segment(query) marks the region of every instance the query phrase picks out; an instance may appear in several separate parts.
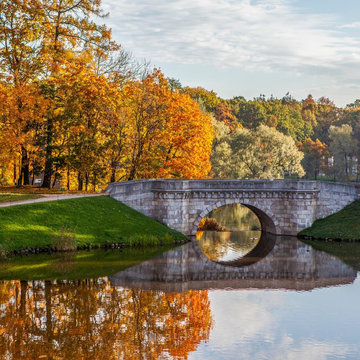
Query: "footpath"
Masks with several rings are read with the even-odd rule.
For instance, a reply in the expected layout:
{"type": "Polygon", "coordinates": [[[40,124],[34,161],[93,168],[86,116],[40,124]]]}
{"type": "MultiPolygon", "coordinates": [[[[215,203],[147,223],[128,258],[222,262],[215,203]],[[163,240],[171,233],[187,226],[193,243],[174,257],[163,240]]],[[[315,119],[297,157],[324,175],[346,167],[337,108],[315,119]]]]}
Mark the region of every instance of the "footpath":
{"type": "Polygon", "coordinates": [[[111,194],[107,193],[101,193],[99,194],[61,194],[51,195],[43,194],[41,198],[33,199],[22,200],[12,201],[1,203],[0,204],[0,208],[2,207],[6,207],[18,205],[30,204],[34,203],[45,202],[61,200],[77,198],[88,197],[108,196],[111,194]]]}

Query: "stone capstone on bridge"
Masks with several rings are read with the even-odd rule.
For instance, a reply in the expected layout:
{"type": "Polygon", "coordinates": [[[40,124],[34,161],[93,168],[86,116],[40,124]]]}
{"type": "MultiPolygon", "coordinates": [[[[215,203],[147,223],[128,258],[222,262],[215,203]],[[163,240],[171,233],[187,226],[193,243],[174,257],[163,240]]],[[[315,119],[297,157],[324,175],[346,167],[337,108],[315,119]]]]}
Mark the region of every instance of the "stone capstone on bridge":
{"type": "Polygon", "coordinates": [[[340,184],[328,182],[284,180],[187,180],[158,179],[154,180],[143,180],[113,183],[109,184],[107,190],[113,198],[122,202],[140,212],[192,238],[196,233],[198,224],[208,213],[215,209],[229,204],[240,203],[251,209],[258,217],[261,223],[263,231],[279,235],[295,235],[305,228],[311,226],[314,221],[339,211],[358,198],[357,192],[354,186],[346,184],[340,184]]]}

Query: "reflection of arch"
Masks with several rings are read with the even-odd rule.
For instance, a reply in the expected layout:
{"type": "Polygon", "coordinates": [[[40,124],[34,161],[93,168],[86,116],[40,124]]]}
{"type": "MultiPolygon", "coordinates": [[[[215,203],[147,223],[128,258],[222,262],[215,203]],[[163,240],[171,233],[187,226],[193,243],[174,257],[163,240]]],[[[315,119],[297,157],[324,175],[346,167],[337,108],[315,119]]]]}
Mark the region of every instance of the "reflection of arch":
{"type": "Polygon", "coordinates": [[[248,266],[256,263],[267,256],[273,249],[275,245],[276,239],[276,235],[270,234],[271,233],[266,233],[262,231],[260,239],[256,246],[248,253],[242,257],[238,259],[232,261],[224,262],[220,261],[216,263],[228,266],[239,267],[248,266]]]}
{"type": "Polygon", "coordinates": [[[214,261],[209,259],[202,251],[196,240],[193,250],[195,251],[197,258],[201,259],[204,263],[209,265],[210,267],[215,266],[218,264],[222,266],[228,266],[238,268],[249,266],[254,264],[267,257],[273,250],[278,239],[276,235],[268,233],[262,231],[260,239],[256,246],[248,253],[242,257],[238,259],[231,261],[214,261]]]}
{"type": "Polygon", "coordinates": [[[277,220],[270,207],[265,209],[263,205],[256,200],[252,202],[247,199],[243,199],[241,202],[239,199],[234,199],[233,201],[223,199],[212,204],[211,206],[207,206],[198,216],[193,224],[192,234],[195,235],[199,224],[202,219],[212,211],[223,206],[228,205],[239,203],[245,206],[255,213],[256,216],[258,217],[261,224],[262,231],[273,234],[277,234],[277,226],[279,225],[279,221],[277,220]]]}

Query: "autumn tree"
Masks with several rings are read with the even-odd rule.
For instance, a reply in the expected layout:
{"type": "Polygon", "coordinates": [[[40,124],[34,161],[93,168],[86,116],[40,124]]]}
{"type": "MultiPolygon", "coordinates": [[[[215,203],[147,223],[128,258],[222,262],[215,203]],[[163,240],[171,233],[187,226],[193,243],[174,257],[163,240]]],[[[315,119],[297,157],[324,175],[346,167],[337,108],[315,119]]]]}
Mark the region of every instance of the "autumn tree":
{"type": "MultiPolygon", "coordinates": [[[[103,26],[98,25],[90,19],[97,17],[101,18],[106,16],[101,9],[101,0],[92,1],[88,0],[79,1],[71,0],[65,2],[58,0],[54,2],[46,0],[41,0],[40,5],[46,14],[42,45],[46,51],[45,61],[50,78],[56,78],[58,73],[76,58],[76,52],[81,51],[91,59],[93,51],[100,51],[105,52],[119,47],[111,41],[110,30],[103,26]]],[[[60,119],[52,112],[47,117],[46,125],[44,128],[44,142],[46,163],[45,162],[43,187],[51,187],[51,178],[54,172],[54,156],[53,151],[56,122],[60,119]]],[[[57,96],[55,92],[46,94],[52,99],[57,96]]]]}
{"type": "Polygon", "coordinates": [[[215,119],[218,121],[223,122],[228,126],[231,131],[235,131],[236,128],[241,127],[241,124],[238,123],[236,118],[233,113],[233,109],[229,106],[224,103],[221,103],[216,106],[214,113],[215,119]]]}
{"type": "Polygon", "coordinates": [[[352,133],[352,126],[345,124],[341,126],[330,126],[329,131],[329,138],[331,139],[330,148],[330,154],[333,156],[334,162],[332,171],[335,178],[342,180],[349,181],[351,176],[353,173],[353,161],[352,157],[356,154],[358,149],[358,145],[357,140],[353,138],[352,133]]]}
{"type": "Polygon", "coordinates": [[[312,176],[313,174],[315,181],[319,173],[327,168],[327,164],[329,155],[329,149],[326,144],[321,142],[317,139],[314,141],[309,138],[303,142],[299,142],[297,145],[300,150],[304,153],[304,157],[302,161],[303,166],[307,176],[312,176]]]}
{"type": "Polygon", "coordinates": [[[31,146],[39,110],[34,108],[40,104],[40,95],[36,88],[35,78],[43,67],[41,59],[42,50],[40,44],[44,14],[35,1],[30,2],[22,0],[11,1],[5,0],[0,2],[0,78],[2,95],[5,101],[0,106],[2,129],[13,139],[12,146],[12,155],[15,170],[15,158],[19,157],[19,168],[18,179],[14,170],[14,181],[20,185],[29,183],[29,152],[33,150],[31,146]]]}
{"type": "Polygon", "coordinates": [[[261,125],[256,131],[252,131],[245,129],[239,130],[232,142],[232,146],[236,160],[236,172],[243,178],[279,178],[283,177],[286,170],[299,175],[300,176],[304,175],[304,171],[300,163],[303,155],[296,147],[294,140],[289,136],[284,135],[272,128],[261,125]]]}
{"type": "Polygon", "coordinates": [[[211,167],[212,165],[211,176],[214,178],[227,178],[231,177],[234,172],[234,168],[233,155],[231,145],[231,141],[232,137],[230,128],[223,122],[219,122],[214,117],[212,120],[216,135],[213,143],[211,155],[211,167]]]}
{"type": "Polygon", "coordinates": [[[216,107],[220,104],[221,100],[213,90],[210,91],[205,89],[201,87],[185,87],[182,91],[187,94],[194,100],[196,101],[201,100],[204,105],[207,112],[212,113],[215,111],[216,107]]]}
{"type": "Polygon", "coordinates": [[[319,139],[319,140],[328,144],[330,143],[329,133],[329,129],[331,125],[336,125],[342,116],[342,110],[336,107],[333,102],[329,98],[322,97],[317,100],[316,105],[316,114],[315,112],[316,120],[316,126],[314,126],[314,136],[319,139]]]}
{"type": "Polygon", "coordinates": [[[238,110],[235,114],[239,123],[244,127],[250,129],[254,129],[261,125],[266,123],[268,117],[265,109],[262,104],[256,101],[250,101],[248,102],[240,102],[238,105],[238,110]]]}
{"type": "Polygon", "coordinates": [[[198,105],[186,94],[171,90],[167,80],[159,70],[155,70],[143,80],[132,81],[125,85],[121,93],[123,106],[118,118],[119,123],[126,124],[126,134],[124,134],[124,147],[128,149],[127,155],[123,156],[122,162],[118,164],[118,179],[124,179],[131,180],[135,179],[160,177],[171,178],[199,178],[207,176],[210,170],[210,156],[213,133],[210,117],[201,112],[198,105]]]}
{"type": "Polygon", "coordinates": [[[304,171],[300,163],[303,155],[297,148],[293,139],[289,136],[284,135],[276,130],[268,127],[264,125],[260,125],[256,130],[240,129],[230,138],[231,156],[227,157],[227,162],[222,165],[226,168],[223,170],[220,165],[213,169],[219,173],[228,170],[228,177],[235,178],[264,179],[283,177],[285,170],[303,176],[304,171]]]}

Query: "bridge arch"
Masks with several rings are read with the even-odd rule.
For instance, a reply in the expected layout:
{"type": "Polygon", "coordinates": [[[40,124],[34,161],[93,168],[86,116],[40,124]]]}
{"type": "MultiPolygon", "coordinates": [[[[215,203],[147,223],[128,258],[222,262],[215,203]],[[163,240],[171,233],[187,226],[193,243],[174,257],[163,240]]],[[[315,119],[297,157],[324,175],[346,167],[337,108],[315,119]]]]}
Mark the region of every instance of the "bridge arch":
{"type": "Polygon", "coordinates": [[[200,213],[197,217],[193,224],[191,231],[191,235],[196,235],[197,229],[199,224],[202,219],[212,211],[218,208],[222,207],[226,205],[236,204],[240,204],[245,206],[251,210],[258,218],[261,224],[262,231],[274,234],[278,234],[277,228],[279,224],[279,221],[276,216],[269,207],[256,201],[252,202],[247,199],[228,199],[220,200],[212,204],[205,207],[200,213]]]}

